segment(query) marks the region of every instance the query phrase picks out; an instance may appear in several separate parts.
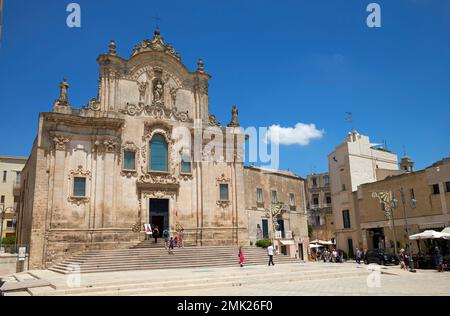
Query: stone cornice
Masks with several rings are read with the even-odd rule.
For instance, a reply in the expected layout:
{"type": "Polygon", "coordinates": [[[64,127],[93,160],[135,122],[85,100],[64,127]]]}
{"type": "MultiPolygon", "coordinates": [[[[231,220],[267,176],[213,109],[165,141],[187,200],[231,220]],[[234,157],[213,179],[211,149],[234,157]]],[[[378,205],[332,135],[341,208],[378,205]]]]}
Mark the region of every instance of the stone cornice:
{"type": "Polygon", "coordinates": [[[60,124],[65,124],[71,126],[75,126],[95,128],[108,129],[112,129],[116,130],[122,128],[126,120],[120,118],[106,117],[108,116],[98,117],[86,117],[74,115],[65,114],[57,113],[51,113],[47,112],[43,114],[45,122],[60,124]]]}

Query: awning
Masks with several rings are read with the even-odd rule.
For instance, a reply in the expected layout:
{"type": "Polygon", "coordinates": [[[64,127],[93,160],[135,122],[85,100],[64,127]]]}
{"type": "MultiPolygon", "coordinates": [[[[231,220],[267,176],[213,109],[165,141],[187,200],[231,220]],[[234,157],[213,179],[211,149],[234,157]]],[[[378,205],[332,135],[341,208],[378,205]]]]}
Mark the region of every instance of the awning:
{"type": "Polygon", "coordinates": [[[281,240],[281,243],[284,245],[293,245],[295,244],[293,240],[281,240]]]}
{"type": "Polygon", "coordinates": [[[429,223],[419,224],[419,228],[422,229],[428,229],[445,228],[446,226],[446,224],[442,222],[439,222],[435,223],[429,223]]]}

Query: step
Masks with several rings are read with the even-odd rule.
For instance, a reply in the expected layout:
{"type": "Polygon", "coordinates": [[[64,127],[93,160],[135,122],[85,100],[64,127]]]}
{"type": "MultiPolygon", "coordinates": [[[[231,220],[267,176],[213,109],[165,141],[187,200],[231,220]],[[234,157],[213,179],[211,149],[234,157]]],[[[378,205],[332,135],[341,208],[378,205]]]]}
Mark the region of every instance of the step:
{"type": "Polygon", "coordinates": [[[213,278],[210,276],[206,278],[197,279],[167,280],[154,281],[132,282],[123,282],[120,284],[103,284],[99,286],[87,288],[65,289],[50,291],[44,295],[116,295],[153,294],[163,292],[182,290],[220,287],[239,286],[250,284],[256,284],[276,282],[300,282],[321,279],[321,280],[328,279],[365,276],[368,272],[358,271],[347,271],[324,275],[324,271],[316,272],[303,273],[297,272],[288,274],[284,273],[272,273],[262,278],[256,274],[238,275],[218,277],[213,278]]]}

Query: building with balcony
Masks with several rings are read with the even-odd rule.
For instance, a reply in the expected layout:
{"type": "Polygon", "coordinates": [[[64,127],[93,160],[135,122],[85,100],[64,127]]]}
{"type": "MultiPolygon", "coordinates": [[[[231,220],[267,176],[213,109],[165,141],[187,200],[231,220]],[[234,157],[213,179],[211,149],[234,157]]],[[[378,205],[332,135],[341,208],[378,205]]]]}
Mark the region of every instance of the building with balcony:
{"type": "Polygon", "coordinates": [[[1,228],[1,239],[8,237],[15,236],[16,218],[15,212],[19,201],[21,177],[21,173],[27,159],[20,157],[16,157],[0,156],[0,218],[3,218],[3,225],[1,228]],[[5,209],[4,215],[2,214],[5,209]]]}
{"type": "Polygon", "coordinates": [[[334,225],[332,209],[332,203],[329,173],[322,173],[318,174],[314,174],[308,175],[305,184],[308,218],[308,224],[312,226],[312,232],[311,239],[329,240],[334,239],[334,225]]]}
{"type": "Polygon", "coordinates": [[[273,170],[251,166],[244,168],[245,200],[245,207],[248,218],[248,228],[249,240],[254,243],[258,240],[267,239],[274,240],[275,247],[281,253],[304,260],[308,257],[309,243],[307,225],[307,220],[306,205],[304,187],[304,179],[289,171],[273,170]]]}

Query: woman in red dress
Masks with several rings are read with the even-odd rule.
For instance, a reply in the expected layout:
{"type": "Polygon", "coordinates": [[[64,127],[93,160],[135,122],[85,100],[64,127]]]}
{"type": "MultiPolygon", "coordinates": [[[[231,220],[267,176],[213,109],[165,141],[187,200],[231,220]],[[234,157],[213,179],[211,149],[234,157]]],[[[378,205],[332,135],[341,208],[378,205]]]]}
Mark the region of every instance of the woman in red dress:
{"type": "Polygon", "coordinates": [[[239,263],[241,267],[243,267],[244,259],[245,259],[243,254],[242,245],[239,249],[239,263]]]}

